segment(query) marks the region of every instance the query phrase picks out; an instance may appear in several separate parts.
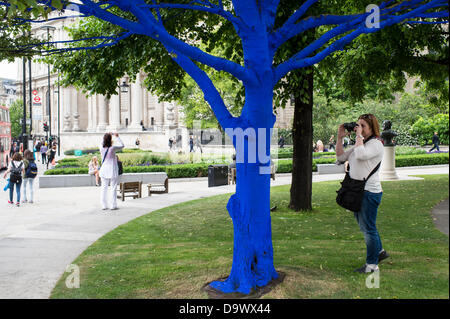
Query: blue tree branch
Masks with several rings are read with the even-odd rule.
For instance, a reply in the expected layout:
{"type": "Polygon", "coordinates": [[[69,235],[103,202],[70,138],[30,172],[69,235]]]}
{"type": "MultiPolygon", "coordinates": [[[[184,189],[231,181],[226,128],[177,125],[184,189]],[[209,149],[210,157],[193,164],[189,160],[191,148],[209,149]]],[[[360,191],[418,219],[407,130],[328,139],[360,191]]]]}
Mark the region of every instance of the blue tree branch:
{"type": "Polygon", "coordinates": [[[384,28],[408,19],[419,17],[431,8],[439,6],[448,6],[445,1],[439,0],[434,0],[424,5],[422,5],[406,13],[395,16],[388,17],[384,20],[380,22],[380,28],[368,28],[365,24],[365,19],[366,15],[360,15],[360,17],[348,23],[343,24],[329,31],[309,45],[304,49],[296,54],[290,59],[281,64],[275,68],[275,83],[282,79],[287,73],[295,69],[310,66],[319,62],[327,56],[338,50],[342,50],[345,45],[349,43],[361,34],[374,33],[384,28]],[[328,47],[312,57],[307,57],[312,53],[319,49],[330,40],[351,30],[355,30],[354,31],[329,45],[328,47]]]}

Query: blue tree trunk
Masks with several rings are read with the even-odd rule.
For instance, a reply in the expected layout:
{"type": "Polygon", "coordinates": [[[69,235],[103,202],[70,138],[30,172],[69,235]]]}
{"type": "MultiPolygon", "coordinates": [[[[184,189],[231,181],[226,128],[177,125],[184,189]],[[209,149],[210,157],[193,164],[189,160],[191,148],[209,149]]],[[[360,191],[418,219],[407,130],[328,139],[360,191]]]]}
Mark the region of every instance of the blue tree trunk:
{"type": "Polygon", "coordinates": [[[214,281],[210,286],[225,293],[237,292],[248,294],[254,289],[267,285],[273,279],[277,279],[278,275],[273,264],[273,253],[270,208],[270,174],[260,171],[265,167],[270,172],[270,133],[275,121],[272,104],[273,92],[272,84],[269,77],[268,82],[256,87],[246,87],[246,101],[241,115],[242,123],[249,125],[241,129],[245,130],[249,128],[257,134],[245,137],[243,148],[236,147],[236,139],[234,142],[237,153],[236,193],[232,195],[227,205],[228,212],[233,222],[234,235],[233,260],[231,272],[226,281],[214,281]],[[265,131],[265,135],[257,133],[262,127],[265,131]],[[243,159],[242,163],[238,160],[243,159]]]}

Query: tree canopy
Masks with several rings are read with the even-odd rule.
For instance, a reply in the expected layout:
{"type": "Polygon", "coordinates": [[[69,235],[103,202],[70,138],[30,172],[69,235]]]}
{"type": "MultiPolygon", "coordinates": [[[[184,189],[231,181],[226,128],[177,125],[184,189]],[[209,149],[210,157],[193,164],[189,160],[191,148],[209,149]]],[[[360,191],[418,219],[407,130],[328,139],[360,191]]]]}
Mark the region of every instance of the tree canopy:
{"type": "MultiPolygon", "coordinates": [[[[322,6],[315,0],[302,1],[297,4],[278,0],[216,1],[201,0],[187,1],[168,1],[120,0],[102,1],[80,0],[75,3],[58,0],[11,0],[0,4],[7,7],[7,17],[13,21],[21,20],[31,22],[48,15],[49,11],[69,10],[78,12],[84,17],[95,17],[108,23],[101,25],[102,34],[72,41],[84,40],[82,47],[65,46],[45,50],[49,54],[59,52],[98,49],[128,42],[129,48],[123,48],[140,52],[146,58],[130,65],[124,61],[113,67],[111,77],[115,81],[130,68],[136,71],[149,65],[163,63],[172,66],[173,61],[197,83],[220,124],[231,138],[236,149],[236,193],[230,197],[227,207],[234,229],[233,261],[230,274],[225,281],[218,280],[209,284],[210,288],[226,293],[237,292],[246,294],[280,277],[274,266],[270,214],[270,134],[275,121],[273,110],[274,92],[284,80],[299,76],[299,83],[308,82],[307,96],[311,96],[311,77],[296,73],[299,69],[307,70],[335,52],[343,50],[350,43],[362,35],[373,33],[400,23],[442,23],[448,16],[448,2],[441,0],[386,1],[378,6],[365,7],[369,1],[356,1],[342,5],[335,1],[328,2],[322,6]],[[207,72],[207,67],[219,72],[226,72],[243,86],[244,102],[240,116],[234,116],[226,104],[220,92],[207,72]],[[225,57],[213,54],[214,44],[223,41],[223,37],[232,37],[241,45],[229,50],[219,50],[215,53],[225,52],[225,57]],[[297,37],[304,37],[304,46],[295,48],[287,54],[281,48],[297,37]],[[326,8],[341,7],[341,13],[328,13],[326,8]],[[220,30],[224,28],[234,30],[234,36],[220,30]],[[109,28],[114,29],[113,33],[106,33],[109,28]],[[314,31],[319,33],[317,37],[311,35],[314,31]],[[167,54],[156,55],[165,50],[167,54]]],[[[103,79],[92,81],[90,90],[104,91],[107,95],[116,93],[118,83],[100,87],[96,82],[103,79]]],[[[174,88],[164,84],[157,87],[169,95],[174,88]]],[[[109,64],[107,54],[100,63],[109,64]]],[[[168,73],[166,77],[172,76],[177,82],[176,74],[168,73]]],[[[176,67],[169,67],[167,71],[173,71],[176,67]]]]}

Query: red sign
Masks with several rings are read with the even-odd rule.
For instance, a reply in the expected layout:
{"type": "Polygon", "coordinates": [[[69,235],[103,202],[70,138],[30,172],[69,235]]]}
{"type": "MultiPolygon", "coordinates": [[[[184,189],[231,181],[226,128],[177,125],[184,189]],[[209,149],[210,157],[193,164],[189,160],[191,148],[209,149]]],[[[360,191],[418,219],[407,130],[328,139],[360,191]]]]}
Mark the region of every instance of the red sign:
{"type": "Polygon", "coordinates": [[[34,100],[35,103],[40,103],[41,100],[39,96],[35,96],[33,100],[34,100]]]}
{"type": "Polygon", "coordinates": [[[38,91],[37,90],[33,90],[32,93],[33,95],[37,95],[38,93],[38,91]]]}

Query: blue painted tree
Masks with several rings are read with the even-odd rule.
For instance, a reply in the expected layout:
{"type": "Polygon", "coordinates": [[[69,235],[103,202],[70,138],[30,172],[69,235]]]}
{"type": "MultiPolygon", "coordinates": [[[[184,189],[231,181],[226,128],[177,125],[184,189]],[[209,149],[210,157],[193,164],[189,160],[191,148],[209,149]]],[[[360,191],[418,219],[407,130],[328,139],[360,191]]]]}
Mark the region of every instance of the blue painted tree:
{"type": "Polygon", "coordinates": [[[273,87],[293,70],[314,65],[337,50],[343,50],[345,46],[360,35],[376,32],[397,23],[443,23],[448,14],[448,2],[443,0],[421,1],[417,0],[403,1],[387,1],[366,11],[365,1],[361,1],[361,13],[349,15],[330,15],[308,16],[307,12],[318,0],[298,1],[298,9],[278,28],[274,27],[280,0],[255,0],[211,1],[207,0],[177,1],[123,0],[101,1],[81,0],[76,3],[65,1],[12,0],[0,3],[9,9],[8,16],[17,19],[17,13],[24,22],[37,21],[27,15],[32,14],[36,17],[47,11],[66,9],[76,10],[83,16],[93,16],[122,28],[124,32],[114,37],[104,37],[100,43],[86,49],[110,46],[134,34],[147,36],[161,43],[177,64],[192,77],[204,93],[204,98],[208,102],[219,122],[233,141],[237,154],[237,178],[236,193],[232,195],[227,205],[228,212],[233,222],[234,232],[233,262],[230,274],[225,281],[211,282],[211,287],[225,293],[237,292],[247,294],[258,287],[264,286],[279,276],[274,266],[271,227],[270,204],[270,138],[275,119],[273,112],[273,87]],[[189,12],[200,12],[197,26],[201,24],[202,15],[218,15],[224,23],[231,23],[242,44],[243,64],[221,58],[199,49],[195,44],[172,35],[165,26],[167,19],[173,18],[173,14],[189,12]],[[218,71],[225,71],[241,81],[245,89],[245,103],[241,114],[238,118],[231,115],[220,94],[201,66],[208,66],[218,71]],[[326,32],[282,63],[274,65],[274,55],[283,44],[302,33],[315,28],[328,28],[326,32]]]}

